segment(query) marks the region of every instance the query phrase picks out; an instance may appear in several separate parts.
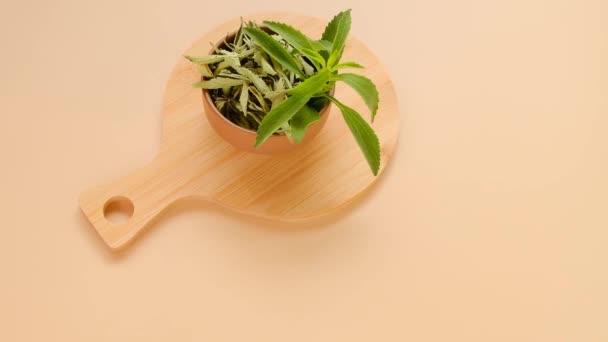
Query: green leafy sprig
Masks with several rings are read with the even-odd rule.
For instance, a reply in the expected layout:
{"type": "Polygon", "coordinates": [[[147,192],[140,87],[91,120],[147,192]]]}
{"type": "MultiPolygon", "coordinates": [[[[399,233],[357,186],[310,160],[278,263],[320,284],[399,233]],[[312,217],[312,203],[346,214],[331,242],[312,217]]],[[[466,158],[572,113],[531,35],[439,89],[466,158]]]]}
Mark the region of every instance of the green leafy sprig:
{"type": "Polygon", "coordinates": [[[216,105],[220,111],[230,105],[242,116],[240,120],[252,116],[256,124],[256,146],[263,144],[272,134],[283,133],[298,143],[302,140],[309,125],[319,119],[319,111],[329,100],[339,108],[346,123],[364,155],[374,175],[378,173],[380,165],[380,147],[378,138],[368,122],[356,111],[328,93],[337,82],[343,82],[354,89],[363,99],[371,114],[372,123],[377,113],[380,95],[373,82],[363,75],[340,72],[346,68],[362,69],[361,65],[354,62],[340,62],[351,26],[351,10],[337,14],[326,27],[320,40],[314,40],[288,24],[264,20],[264,25],[274,33],[269,33],[254,24],[241,25],[234,43],[227,44],[230,50],[219,49],[218,55],[187,57],[193,62],[201,66],[213,65],[210,69],[200,72],[206,79],[195,85],[204,88],[217,90],[216,105]]]}

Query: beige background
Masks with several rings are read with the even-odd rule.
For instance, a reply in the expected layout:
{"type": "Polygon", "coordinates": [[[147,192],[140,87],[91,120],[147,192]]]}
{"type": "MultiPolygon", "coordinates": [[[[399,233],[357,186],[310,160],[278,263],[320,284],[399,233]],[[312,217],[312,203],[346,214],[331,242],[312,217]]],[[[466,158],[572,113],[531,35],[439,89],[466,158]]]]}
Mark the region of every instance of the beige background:
{"type": "Polygon", "coordinates": [[[0,264],[0,341],[608,341],[608,26],[606,1],[402,1],[345,2],[337,1],[117,1],[1,1],[0,6],[0,141],[2,202],[0,264]],[[82,189],[125,174],[149,161],[158,149],[160,128],[159,108],[165,81],[178,55],[200,35],[232,16],[272,10],[290,10],[326,18],[347,7],[353,7],[353,33],[379,54],[394,77],[402,108],[401,142],[390,167],[373,191],[346,213],[306,227],[255,222],[212,208],[177,209],[123,254],[110,254],[78,211],[77,196],[82,189]]]}

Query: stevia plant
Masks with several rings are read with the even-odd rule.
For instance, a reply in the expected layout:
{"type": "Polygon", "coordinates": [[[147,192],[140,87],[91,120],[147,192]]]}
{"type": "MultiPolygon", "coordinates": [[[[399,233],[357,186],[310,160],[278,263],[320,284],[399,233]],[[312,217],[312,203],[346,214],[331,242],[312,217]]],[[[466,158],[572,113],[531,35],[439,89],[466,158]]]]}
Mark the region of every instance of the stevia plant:
{"type": "Polygon", "coordinates": [[[336,82],[343,82],[350,86],[361,96],[371,113],[372,123],[377,112],[379,101],[378,90],[371,80],[362,75],[342,72],[346,68],[364,68],[356,62],[340,62],[351,25],[351,10],[337,14],[327,25],[320,40],[312,39],[288,24],[272,21],[262,22],[272,33],[267,32],[253,23],[242,24],[233,41],[224,41],[224,48],[214,47],[214,54],[203,56],[185,56],[198,65],[203,80],[196,83],[196,87],[208,89],[217,108],[231,121],[245,128],[257,131],[255,146],[259,146],[273,134],[286,134],[292,141],[301,142],[309,125],[320,119],[319,112],[329,100],[339,108],[346,123],[361,149],[374,175],[378,173],[380,162],[380,151],[378,138],[368,123],[359,113],[330,94],[336,82]]]}

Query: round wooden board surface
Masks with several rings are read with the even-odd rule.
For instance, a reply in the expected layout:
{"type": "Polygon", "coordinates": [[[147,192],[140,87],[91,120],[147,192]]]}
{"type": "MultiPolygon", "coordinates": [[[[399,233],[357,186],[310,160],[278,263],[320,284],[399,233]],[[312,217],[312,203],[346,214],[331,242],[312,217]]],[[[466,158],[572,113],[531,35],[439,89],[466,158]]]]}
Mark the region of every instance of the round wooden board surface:
{"type": "MultiPolygon", "coordinates": [[[[379,110],[372,126],[379,138],[381,146],[381,164],[378,176],[373,176],[366,161],[337,108],[333,105],[326,125],[318,136],[292,153],[276,156],[266,156],[238,151],[219,137],[210,127],[204,116],[200,90],[190,85],[200,79],[196,67],[183,58],[178,62],[168,81],[162,108],[162,123],[163,127],[161,149],[157,158],[145,167],[116,182],[89,190],[82,195],[80,201],[81,208],[107,244],[112,248],[120,248],[134,237],[167,207],[179,204],[181,199],[198,198],[211,201],[243,214],[269,219],[288,221],[308,219],[329,214],[347,205],[376,181],[386,167],[397,143],[399,130],[399,110],[395,90],[388,74],[376,56],[360,40],[349,38],[342,61],[356,61],[366,68],[355,71],[372,79],[377,86],[380,94],[379,110]],[[126,202],[134,207],[132,217],[126,223],[114,224],[105,219],[104,208],[126,202]]],[[[247,20],[275,20],[289,23],[312,37],[320,37],[327,22],[313,17],[282,13],[268,13],[243,18],[247,20]]],[[[240,18],[235,18],[200,38],[185,54],[208,54],[211,42],[216,42],[239,27],[240,18]]],[[[335,96],[369,119],[369,111],[360,97],[351,88],[338,83],[335,96]]]]}

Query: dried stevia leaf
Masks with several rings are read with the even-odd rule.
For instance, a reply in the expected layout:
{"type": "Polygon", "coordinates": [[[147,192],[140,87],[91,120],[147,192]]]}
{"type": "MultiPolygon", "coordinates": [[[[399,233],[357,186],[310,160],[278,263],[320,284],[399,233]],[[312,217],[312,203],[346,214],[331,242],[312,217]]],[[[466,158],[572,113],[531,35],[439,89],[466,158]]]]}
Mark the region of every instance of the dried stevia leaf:
{"type": "Polygon", "coordinates": [[[223,60],[224,60],[224,56],[218,55],[210,55],[196,56],[192,56],[186,55],[184,57],[194,63],[199,64],[211,64],[219,62],[223,60]]]}
{"type": "Polygon", "coordinates": [[[256,63],[261,66],[261,67],[264,71],[265,72],[270,75],[276,75],[277,73],[270,63],[268,61],[266,54],[262,51],[258,51],[253,54],[253,58],[256,63]]]}
{"type": "Polygon", "coordinates": [[[233,66],[234,69],[241,75],[245,77],[257,88],[261,91],[262,95],[270,91],[270,90],[266,84],[262,79],[262,78],[249,69],[237,66],[233,66]]]}
{"type": "Polygon", "coordinates": [[[309,64],[308,63],[302,56],[298,56],[297,58],[300,64],[302,65],[304,72],[307,76],[312,76],[316,71],[314,67],[309,64]]]}
{"type": "Polygon", "coordinates": [[[194,83],[193,86],[198,88],[209,89],[214,89],[229,88],[234,86],[243,85],[243,80],[237,80],[229,78],[218,77],[209,80],[205,80],[194,83]]]}
{"type": "Polygon", "coordinates": [[[225,60],[221,62],[216,66],[216,67],[213,74],[217,76],[220,72],[226,68],[229,68],[231,65],[231,63],[225,60]]]}
{"type": "Polygon", "coordinates": [[[208,66],[206,65],[198,65],[197,68],[200,75],[204,77],[212,77],[213,75],[214,74],[210,71],[208,66]]]}
{"type": "Polygon", "coordinates": [[[240,102],[244,117],[245,116],[247,116],[248,105],[249,95],[249,86],[246,82],[242,87],[240,94],[239,101],[240,102]]]}
{"type": "Polygon", "coordinates": [[[259,105],[261,106],[265,113],[266,113],[271,110],[263,96],[258,89],[254,87],[250,87],[250,90],[251,92],[257,100],[259,105]]]}
{"type": "Polygon", "coordinates": [[[241,66],[239,54],[233,52],[222,50],[220,51],[225,55],[224,60],[231,66],[241,66]]]}
{"type": "Polygon", "coordinates": [[[227,71],[225,68],[219,75],[219,76],[224,77],[242,80],[244,81],[248,81],[249,79],[246,77],[242,75],[228,72],[227,71]]]}

